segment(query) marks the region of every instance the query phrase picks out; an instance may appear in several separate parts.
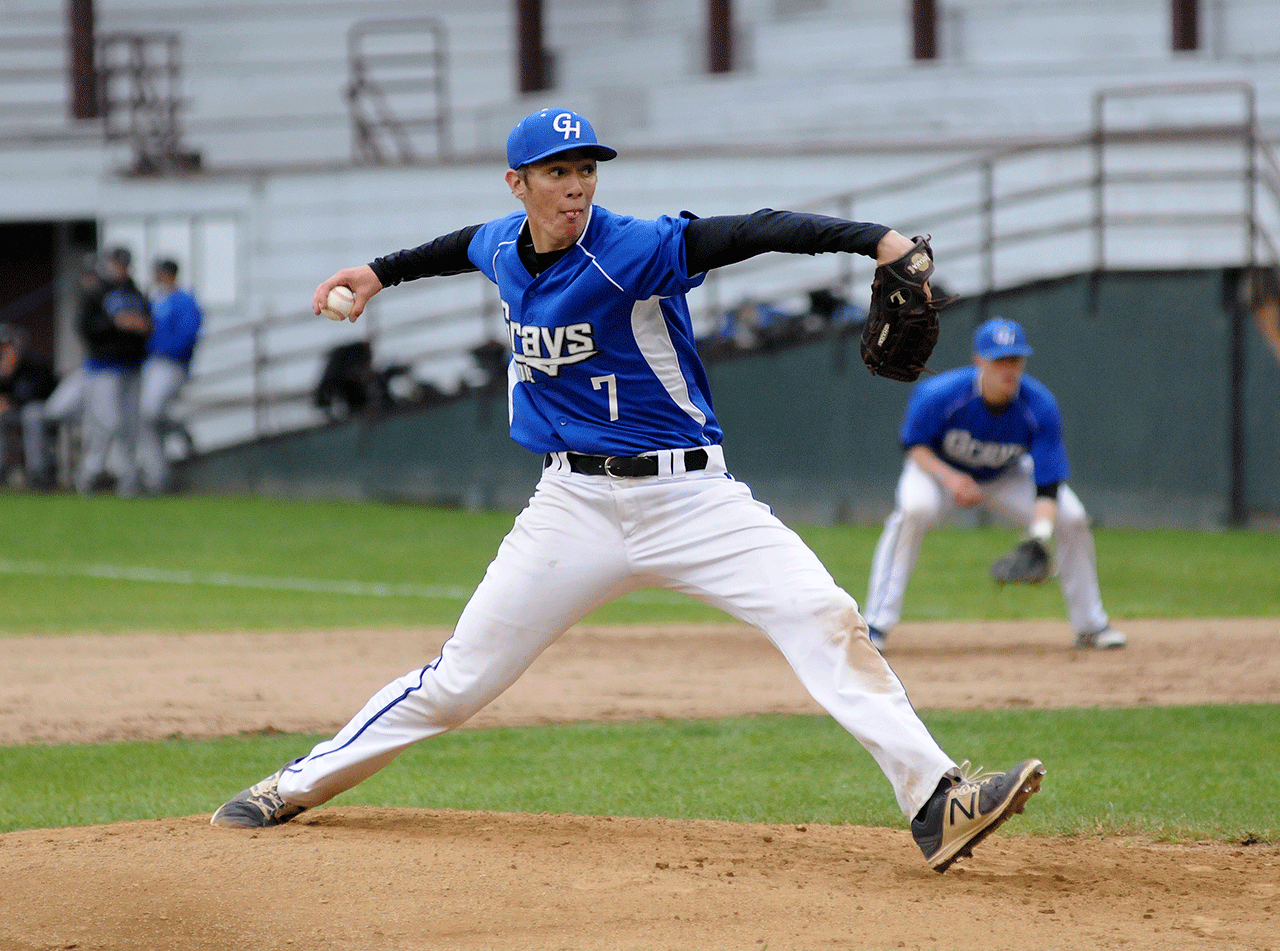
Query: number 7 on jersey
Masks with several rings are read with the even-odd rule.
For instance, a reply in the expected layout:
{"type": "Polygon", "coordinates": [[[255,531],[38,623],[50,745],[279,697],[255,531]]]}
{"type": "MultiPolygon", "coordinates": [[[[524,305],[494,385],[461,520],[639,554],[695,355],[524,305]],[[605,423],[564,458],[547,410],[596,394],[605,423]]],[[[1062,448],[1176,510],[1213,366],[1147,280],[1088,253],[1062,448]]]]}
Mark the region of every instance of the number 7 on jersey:
{"type": "Polygon", "coordinates": [[[614,373],[590,378],[594,390],[599,390],[603,387],[607,389],[609,400],[610,421],[615,421],[619,419],[616,377],[614,373]]]}

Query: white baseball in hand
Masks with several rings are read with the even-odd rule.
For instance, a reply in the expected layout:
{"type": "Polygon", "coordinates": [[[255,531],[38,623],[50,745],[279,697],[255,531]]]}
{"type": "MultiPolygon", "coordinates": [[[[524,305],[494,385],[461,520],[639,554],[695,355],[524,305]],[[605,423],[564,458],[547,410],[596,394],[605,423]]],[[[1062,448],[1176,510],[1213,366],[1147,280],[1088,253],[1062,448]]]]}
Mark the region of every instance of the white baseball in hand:
{"type": "Polygon", "coordinates": [[[337,285],[329,293],[327,299],[326,306],[321,310],[321,314],[331,320],[339,321],[349,318],[354,308],[355,297],[354,292],[348,287],[344,285],[337,285]]]}

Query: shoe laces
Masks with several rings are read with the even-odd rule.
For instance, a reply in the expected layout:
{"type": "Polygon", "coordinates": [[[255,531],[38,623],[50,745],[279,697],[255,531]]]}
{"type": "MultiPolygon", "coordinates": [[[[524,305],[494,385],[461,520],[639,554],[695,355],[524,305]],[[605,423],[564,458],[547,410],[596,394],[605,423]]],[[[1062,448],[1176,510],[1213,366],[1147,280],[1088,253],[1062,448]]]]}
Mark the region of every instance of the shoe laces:
{"type": "Polygon", "coordinates": [[[260,800],[270,803],[273,807],[278,807],[286,803],[278,792],[278,783],[282,770],[264,779],[252,787],[250,791],[251,797],[260,800]]]}
{"type": "Polygon", "coordinates": [[[997,771],[984,771],[984,767],[973,768],[970,761],[966,759],[958,767],[960,777],[952,787],[969,784],[978,785],[1001,774],[997,771]]]}

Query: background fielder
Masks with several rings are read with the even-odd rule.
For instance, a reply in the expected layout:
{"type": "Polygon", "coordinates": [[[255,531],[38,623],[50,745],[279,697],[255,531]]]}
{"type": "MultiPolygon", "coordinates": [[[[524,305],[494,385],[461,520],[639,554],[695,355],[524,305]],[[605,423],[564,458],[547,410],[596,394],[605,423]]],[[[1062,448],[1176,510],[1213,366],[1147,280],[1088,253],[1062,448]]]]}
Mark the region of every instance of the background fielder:
{"type": "Polygon", "coordinates": [[[644,586],[680,591],[759,629],[779,648],[812,696],[869,751],[886,775],[928,864],[941,872],[1011,815],[1038,789],[1045,767],[1033,758],[997,776],[966,778],[920,722],[898,678],[871,644],[854,599],[838,587],[813,552],[726,470],[721,437],[685,298],[710,269],[770,250],[859,252],[891,263],[915,244],[886,226],[767,210],[748,215],[701,219],[689,213],[647,221],[621,216],[593,203],[598,162],[616,157],[583,117],[567,110],[545,110],[522,119],[508,138],[506,183],[524,210],[334,274],[316,289],[312,308],[319,315],[340,283],[355,291],[354,321],[374,294],[403,280],[479,270],[498,286],[513,352],[507,371],[511,438],[545,459],[542,477],[436,659],[386,685],[332,738],[225,803],[212,817],[213,824],[253,828],[278,824],[337,795],[384,767],[410,745],[456,728],[504,691],[570,626],[605,603],[644,586]]]}
{"type": "Polygon", "coordinates": [[[171,488],[171,467],[164,448],[164,437],[169,412],[188,376],[203,319],[202,311],[193,295],[177,286],[178,264],[169,258],[155,261],[153,272],[156,284],[151,307],[152,331],[147,342],[147,357],[142,366],[139,401],[140,426],[137,451],[142,490],[151,493],[165,492],[171,488]]]}
{"type": "Polygon", "coordinates": [[[900,619],[906,589],[917,562],[923,537],[957,507],[981,506],[1046,542],[1055,539],[1058,575],[1077,647],[1118,648],[1127,643],[1124,635],[1110,626],[1098,585],[1094,542],[1084,506],[1064,481],[1069,473],[1059,409],[1051,391],[1023,371],[1031,351],[1024,329],[1014,321],[994,317],[976,329],[973,340],[974,365],[945,372],[916,386],[905,412],[899,436],[907,458],[896,490],[896,504],[875,549],[864,613],[872,642],[883,649],[887,635],[900,619]]]}

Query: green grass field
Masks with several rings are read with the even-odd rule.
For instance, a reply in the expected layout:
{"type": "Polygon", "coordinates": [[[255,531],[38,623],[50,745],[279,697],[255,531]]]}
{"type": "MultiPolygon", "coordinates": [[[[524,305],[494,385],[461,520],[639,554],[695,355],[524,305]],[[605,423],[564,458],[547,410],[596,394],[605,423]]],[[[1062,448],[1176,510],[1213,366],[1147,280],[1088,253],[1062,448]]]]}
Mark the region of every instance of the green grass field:
{"type": "MultiPolygon", "coordinates": [[[[389,768],[334,800],[333,805],[368,805],[787,823],[809,822],[901,827],[903,820],[875,763],[833,720],[824,716],[757,716],[708,721],[664,721],[462,730],[413,748],[389,768]]],[[[1237,706],[1059,711],[931,712],[922,717],[944,748],[966,750],[977,765],[1006,767],[1026,755],[1029,737],[1051,771],[1042,792],[1012,830],[1020,835],[1133,834],[1158,839],[1280,843],[1280,818],[1270,806],[1280,774],[1276,759],[1258,752],[1276,746],[1276,706],[1237,706]]],[[[0,832],[204,813],[325,736],[259,736],[92,745],[0,747],[0,832]]]]}
{"type": "MultiPolygon", "coordinates": [[[[278,629],[451,624],[511,522],[511,513],[470,513],[413,506],[210,498],[140,500],[0,495],[0,636],[92,632],[278,629]]],[[[752,717],[718,721],[600,724],[462,731],[409,751],[398,764],[339,798],[338,803],[901,826],[901,818],[871,758],[826,717],[752,717]]],[[[1161,838],[1280,843],[1280,818],[1267,806],[1280,782],[1280,705],[932,714],[924,718],[945,748],[963,749],[979,763],[997,767],[1024,755],[1029,736],[1053,773],[1017,834],[1131,833],[1161,838]]],[[[208,812],[224,798],[307,749],[318,737],[272,736],[101,745],[0,747],[0,831],[208,812]]],[[[1280,537],[1272,533],[1108,530],[1097,533],[1100,577],[1112,617],[1280,616],[1280,537]]],[[[1064,610],[1057,587],[999,589],[985,579],[986,564],[1014,542],[1012,531],[940,529],[929,536],[908,597],[907,618],[1055,618],[1064,610]]],[[[868,526],[798,529],[843,586],[860,599],[878,530],[868,526]]],[[[722,621],[723,615],[678,596],[646,590],[599,611],[593,622],[722,621]]]]}
{"type": "MultiPolygon", "coordinates": [[[[420,506],[218,498],[118,500],[114,497],[0,495],[0,635],[141,630],[170,631],[452,624],[511,524],[513,513],[473,513],[420,506]]],[[[1112,617],[1280,616],[1280,535],[1245,531],[1218,532],[1108,529],[1097,534],[1099,576],[1112,617]]],[[[986,580],[986,566],[1017,540],[1013,530],[943,528],[929,534],[906,603],[906,619],[1051,618],[1063,616],[1057,585],[1002,589],[986,580]]],[[[843,587],[861,601],[878,528],[872,526],[796,527],[843,587]]],[[[600,610],[590,620],[610,623],[724,620],[724,616],[680,595],[645,590],[600,610]]]]}

